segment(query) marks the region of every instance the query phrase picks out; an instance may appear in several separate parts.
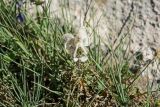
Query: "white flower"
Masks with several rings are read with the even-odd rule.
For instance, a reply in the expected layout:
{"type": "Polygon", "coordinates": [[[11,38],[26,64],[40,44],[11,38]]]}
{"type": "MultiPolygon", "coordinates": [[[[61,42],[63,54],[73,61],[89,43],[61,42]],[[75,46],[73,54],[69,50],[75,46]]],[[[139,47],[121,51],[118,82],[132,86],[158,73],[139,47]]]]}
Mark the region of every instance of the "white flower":
{"type": "Polygon", "coordinates": [[[81,27],[78,31],[78,32],[75,37],[71,34],[67,33],[66,35],[65,33],[63,37],[65,42],[64,44],[64,48],[65,46],[66,51],[72,55],[73,55],[73,59],[75,63],[76,62],[79,60],[82,62],[86,62],[88,59],[87,52],[88,54],[87,49],[86,45],[87,46],[89,46],[90,42],[89,43],[89,38],[87,34],[87,32],[85,28],[86,27],[81,27]],[[82,54],[78,59],[77,54],[78,49],[81,49],[82,50],[82,54]]]}

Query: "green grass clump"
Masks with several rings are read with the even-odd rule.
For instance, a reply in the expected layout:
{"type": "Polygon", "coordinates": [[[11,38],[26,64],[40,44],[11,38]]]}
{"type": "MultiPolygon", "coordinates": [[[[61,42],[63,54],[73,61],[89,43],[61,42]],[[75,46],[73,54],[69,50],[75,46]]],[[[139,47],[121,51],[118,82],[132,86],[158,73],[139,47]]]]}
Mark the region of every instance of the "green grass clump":
{"type": "MultiPolygon", "coordinates": [[[[60,19],[55,17],[50,20],[50,15],[47,10],[43,13],[42,17],[38,17],[34,20],[29,16],[25,10],[22,11],[25,17],[25,21],[21,23],[17,22],[16,17],[17,14],[16,9],[16,1],[11,2],[11,5],[5,5],[5,0],[1,0],[0,3],[0,68],[0,105],[6,107],[43,107],[41,106],[50,107],[96,107],[119,106],[152,106],[153,104],[158,105],[158,100],[152,99],[151,90],[144,94],[134,89],[133,84],[139,75],[131,73],[129,69],[131,67],[129,66],[131,59],[128,55],[126,59],[126,55],[126,50],[125,52],[121,49],[123,46],[123,40],[119,43],[117,47],[112,49],[111,47],[110,51],[107,55],[103,55],[98,44],[97,48],[90,49],[89,55],[89,59],[87,62],[83,63],[78,62],[74,63],[70,55],[67,54],[64,48],[63,34],[68,33],[74,33],[74,28],[70,20],[65,17],[63,19],[64,24],[61,23],[62,19],[60,19]]],[[[94,36],[98,35],[95,29],[93,28],[94,36]]],[[[63,6],[61,10],[65,10],[63,6]]]]}

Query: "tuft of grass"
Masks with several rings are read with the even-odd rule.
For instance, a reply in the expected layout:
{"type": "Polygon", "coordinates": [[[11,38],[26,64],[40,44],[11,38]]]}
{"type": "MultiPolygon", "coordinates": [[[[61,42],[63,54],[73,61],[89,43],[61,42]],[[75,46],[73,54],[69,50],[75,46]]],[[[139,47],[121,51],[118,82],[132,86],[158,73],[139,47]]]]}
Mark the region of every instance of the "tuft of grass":
{"type": "Polygon", "coordinates": [[[94,38],[94,45],[95,47],[89,50],[89,59],[87,62],[83,63],[78,62],[74,63],[70,55],[67,54],[64,49],[62,36],[66,33],[74,33],[75,31],[70,14],[67,10],[69,1],[62,0],[62,19],[60,18],[54,17],[50,20],[50,14],[48,11],[50,5],[50,1],[41,17],[37,16],[38,18],[34,20],[28,15],[27,10],[23,11],[25,16],[25,22],[19,24],[16,19],[16,1],[12,1],[10,6],[5,4],[5,0],[1,0],[0,3],[0,74],[0,105],[6,107],[8,106],[13,107],[17,106],[28,107],[32,107],[36,106],[39,107],[43,106],[64,107],[81,107],[79,106],[88,107],[121,106],[147,106],[147,107],[160,104],[159,103],[158,99],[152,97],[153,92],[148,84],[147,92],[143,93],[134,88],[134,83],[145,69],[148,67],[149,63],[142,70],[135,74],[130,71],[130,63],[134,56],[129,56],[127,52],[129,45],[129,31],[131,30],[132,26],[127,27],[133,23],[132,19],[126,27],[127,29],[126,33],[121,34],[116,43],[111,45],[108,54],[104,55],[100,48],[101,39],[97,38],[99,35],[98,31],[90,26],[87,21],[84,21],[92,31],[94,38]],[[128,45],[126,49],[124,49],[124,45],[128,45]]]}

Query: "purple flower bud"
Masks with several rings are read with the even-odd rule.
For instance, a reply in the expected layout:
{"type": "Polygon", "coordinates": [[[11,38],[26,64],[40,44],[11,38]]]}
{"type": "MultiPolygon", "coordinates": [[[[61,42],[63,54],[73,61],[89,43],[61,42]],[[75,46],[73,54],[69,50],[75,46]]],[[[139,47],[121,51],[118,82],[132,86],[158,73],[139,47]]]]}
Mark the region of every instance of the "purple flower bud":
{"type": "Polygon", "coordinates": [[[23,23],[25,20],[25,15],[23,13],[19,13],[16,18],[19,23],[23,23]]]}

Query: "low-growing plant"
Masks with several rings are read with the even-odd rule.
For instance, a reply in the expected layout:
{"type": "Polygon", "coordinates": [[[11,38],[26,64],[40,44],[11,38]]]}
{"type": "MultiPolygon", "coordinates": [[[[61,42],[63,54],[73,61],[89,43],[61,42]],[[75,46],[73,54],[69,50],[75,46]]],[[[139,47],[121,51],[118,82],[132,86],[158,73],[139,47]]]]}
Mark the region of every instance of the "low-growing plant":
{"type": "MultiPolygon", "coordinates": [[[[94,37],[94,48],[88,48],[89,51],[87,55],[89,59],[85,62],[79,62],[81,61],[74,62],[72,56],[66,52],[64,45],[63,35],[67,33],[75,34],[76,31],[73,24],[73,20],[64,15],[68,14],[65,9],[69,6],[65,1],[61,0],[63,3],[62,7],[63,18],[54,17],[51,19],[48,11],[50,4],[48,2],[46,9],[42,14],[38,13],[37,18],[33,20],[29,15],[25,9],[22,9],[20,13],[17,13],[17,0],[11,1],[10,4],[6,4],[5,0],[1,0],[0,3],[0,74],[0,105],[6,107],[43,107],[87,107],[130,106],[159,106],[159,101],[151,95],[154,93],[149,85],[148,86],[147,92],[142,93],[138,91],[138,89],[134,88],[134,83],[151,62],[147,64],[142,70],[138,69],[136,74],[130,70],[130,63],[135,56],[129,56],[127,52],[130,41],[129,32],[132,28],[132,24],[134,23],[134,19],[130,19],[129,24],[125,26],[128,30],[123,34],[119,34],[120,36],[118,40],[115,44],[109,44],[112,46],[108,46],[108,52],[104,55],[100,47],[101,39],[98,39],[99,35],[97,30],[88,24],[94,37]],[[128,46],[124,50],[124,45],[128,46]],[[98,44],[95,42],[98,41],[98,44]]],[[[85,20],[86,24],[87,26],[87,20],[85,20]]]]}

